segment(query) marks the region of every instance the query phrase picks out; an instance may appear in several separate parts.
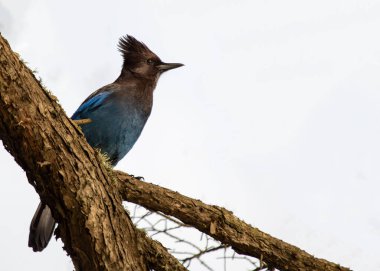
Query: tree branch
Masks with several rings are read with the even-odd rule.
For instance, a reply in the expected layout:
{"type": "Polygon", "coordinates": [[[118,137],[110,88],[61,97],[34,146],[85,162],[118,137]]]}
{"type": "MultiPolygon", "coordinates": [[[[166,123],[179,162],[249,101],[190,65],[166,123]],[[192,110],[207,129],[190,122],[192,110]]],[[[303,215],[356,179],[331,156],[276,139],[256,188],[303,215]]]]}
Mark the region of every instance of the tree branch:
{"type": "Polygon", "coordinates": [[[162,212],[167,215],[172,216],[208,235],[225,244],[231,245],[234,250],[241,254],[252,256],[263,261],[267,264],[281,270],[301,270],[348,271],[349,269],[323,259],[316,258],[304,251],[279,239],[273,237],[246,223],[238,218],[231,212],[221,207],[208,205],[198,200],[193,199],[159,186],[152,184],[140,181],[121,171],[115,171],[117,177],[120,183],[120,187],[123,199],[142,206],[150,210],[162,212]]]}

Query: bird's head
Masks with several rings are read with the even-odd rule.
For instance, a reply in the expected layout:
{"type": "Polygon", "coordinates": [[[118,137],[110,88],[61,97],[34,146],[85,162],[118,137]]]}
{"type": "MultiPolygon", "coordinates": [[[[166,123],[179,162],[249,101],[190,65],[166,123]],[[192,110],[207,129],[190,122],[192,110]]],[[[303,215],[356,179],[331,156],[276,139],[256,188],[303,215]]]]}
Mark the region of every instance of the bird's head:
{"type": "Polygon", "coordinates": [[[144,79],[150,79],[157,80],[162,73],[169,70],[183,66],[183,64],[177,63],[166,63],[162,62],[160,58],[155,54],[143,43],[137,40],[133,36],[127,35],[121,38],[120,38],[118,46],[119,50],[122,54],[124,60],[123,65],[123,70],[131,72],[134,76],[143,78],[144,79]]]}

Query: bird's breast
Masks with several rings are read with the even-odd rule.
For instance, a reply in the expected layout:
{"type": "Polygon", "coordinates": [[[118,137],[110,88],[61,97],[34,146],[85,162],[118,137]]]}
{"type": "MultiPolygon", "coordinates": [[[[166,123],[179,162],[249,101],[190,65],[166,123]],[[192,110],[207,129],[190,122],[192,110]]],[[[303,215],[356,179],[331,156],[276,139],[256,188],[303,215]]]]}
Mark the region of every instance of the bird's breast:
{"type": "Polygon", "coordinates": [[[113,164],[115,164],[127,154],[133,146],[139,137],[146,123],[151,111],[151,107],[144,107],[129,100],[127,101],[120,99],[101,107],[92,113],[89,117],[92,121],[90,124],[83,125],[82,129],[88,141],[93,147],[98,148],[109,156],[113,164]]]}

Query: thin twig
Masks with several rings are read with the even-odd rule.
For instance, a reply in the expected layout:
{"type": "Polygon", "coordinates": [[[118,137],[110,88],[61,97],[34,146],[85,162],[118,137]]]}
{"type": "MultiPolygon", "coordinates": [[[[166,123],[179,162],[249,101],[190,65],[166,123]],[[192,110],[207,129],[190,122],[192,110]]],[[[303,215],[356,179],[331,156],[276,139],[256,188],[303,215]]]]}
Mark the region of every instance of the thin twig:
{"type": "Polygon", "coordinates": [[[85,119],[71,120],[78,125],[82,125],[87,124],[92,122],[92,120],[88,118],[85,119]]]}

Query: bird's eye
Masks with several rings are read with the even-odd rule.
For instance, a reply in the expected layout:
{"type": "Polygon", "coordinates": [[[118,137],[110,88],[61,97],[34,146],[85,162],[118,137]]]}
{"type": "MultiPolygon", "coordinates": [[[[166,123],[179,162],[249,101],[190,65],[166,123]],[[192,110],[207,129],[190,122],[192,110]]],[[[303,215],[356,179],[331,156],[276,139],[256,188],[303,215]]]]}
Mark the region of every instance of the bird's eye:
{"type": "Polygon", "coordinates": [[[149,65],[153,65],[154,63],[155,62],[151,59],[148,59],[147,62],[149,65]]]}

